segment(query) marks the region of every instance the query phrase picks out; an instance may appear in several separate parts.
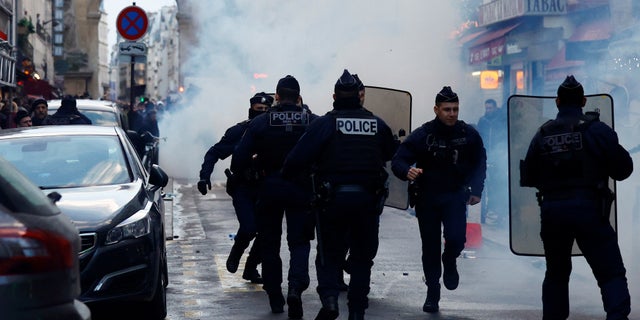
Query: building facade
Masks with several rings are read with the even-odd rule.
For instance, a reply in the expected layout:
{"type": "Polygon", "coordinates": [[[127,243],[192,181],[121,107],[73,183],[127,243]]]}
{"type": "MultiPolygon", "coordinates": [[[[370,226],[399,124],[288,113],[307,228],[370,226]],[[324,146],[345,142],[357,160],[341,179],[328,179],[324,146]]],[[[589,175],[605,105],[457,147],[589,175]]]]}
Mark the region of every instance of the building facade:
{"type": "Polygon", "coordinates": [[[64,94],[90,97],[96,99],[101,97],[110,89],[109,78],[109,72],[108,45],[107,41],[108,27],[105,13],[102,7],[103,0],[54,0],[54,15],[63,19],[63,31],[56,34],[54,55],[56,78],[56,85],[61,88],[64,94]]]}
{"type": "Polygon", "coordinates": [[[478,82],[478,92],[485,96],[496,97],[504,103],[509,96],[515,94],[554,95],[558,84],[568,74],[574,74],[586,83],[602,82],[603,79],[590,79],[602,76],[610,66],[606,68],[605,63],[612,56],[609,47],[616,33],[637,21],[640,4],[631,0],[495,0],[483,2],[478,8],[474,28],[470,28],[460,34],[458,40],[461,45],[461,56],[470,72],[479,75],[473,80],[478,82]]]}

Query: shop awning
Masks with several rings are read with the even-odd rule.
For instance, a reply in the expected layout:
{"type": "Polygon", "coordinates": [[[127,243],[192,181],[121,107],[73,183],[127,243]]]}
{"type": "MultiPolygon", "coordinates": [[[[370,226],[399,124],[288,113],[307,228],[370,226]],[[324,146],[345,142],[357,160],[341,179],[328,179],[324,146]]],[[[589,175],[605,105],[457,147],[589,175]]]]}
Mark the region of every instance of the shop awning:
{"type": "Polygon", "coordinates": [[[596,41],[609,39],[611,37],[613,29],[611,23],[609,19],[598,19],[583,23],[577,27],[575,31],[567,41],[573,42],[586,41],[596,41]]]}
{"type": "Polygon", "coordinates": [[[578,26],[573,34],[567,39],[566,48],[566,54],[568,59],[573,60],[588,60],[593,59],[597,60],[602,54],[608,50],[609,40],[611,38],[613,30],[609,18],[602,18],[585,22],[578,26]]]}
{"type": "Polygon", "coordinates": [[[585,63],[584,61],[566,60],[566,47],[564,47],[558,51],[545,67],[545,80],[555,82],[560,81],[570,74],[580,74],[580,69],[585,63]]]}
{"type": "Polygon", "coordinates": [[[521,23],[517,23],[503,28],[492,31],[489,31],[473,40],[469,50],[470,51],[469,60],[470,65],[489,61],[504,54],[507,33],[508,33],[518,27],[521,23]]]}
{"type": "Polygon", "coordinates": [[[520,25],[520,23],[516,23],[518,24],[511,25],[500,29],[485,32],[482,36],[476,38],[471,45],[473,47],[478,46],[499,38],[504,37],[507,33],[511,31],[520,25]]]}
{"type": "Polygon", "coordinates": [[[478,31],[470,33],[460,37],[458,40],[458,43],[462,45],[469,43],[477,38],[482,35],[486,34],[488,32],[485,30],[480,30],[482,31],[478,31]]]}
{"type": "Polygon", "coordinates": [[[584,61],[566,60],[566,47],[561,48],[556,54],[549,62],[546,66],[546,70],[548,71],[578,67],[584,65],[584,61]]]}

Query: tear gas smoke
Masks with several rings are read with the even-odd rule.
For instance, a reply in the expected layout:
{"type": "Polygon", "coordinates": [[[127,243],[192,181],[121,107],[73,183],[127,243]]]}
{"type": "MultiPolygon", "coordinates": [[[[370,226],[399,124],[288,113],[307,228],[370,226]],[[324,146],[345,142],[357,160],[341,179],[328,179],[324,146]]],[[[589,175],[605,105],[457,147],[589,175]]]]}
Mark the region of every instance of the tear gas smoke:
{"type": "MultiPolygon", "coordinates": [[[[198,44],[189,50],[185,68],[185,86],[189,95],[180,111],[161,121],[161,129],[169,138],[163,146],[163,166],[172,176],[196,179],[205,151],[220,139],[225,129],[247,118],[250,97],[257,91],[274,92],[277,81],[286,75],[293,75],[300,82],[302,99],[316,114],[323,114],[331,109],[333,85],[344,69],[359,74],[365,85],[380,86],[409,91],[413,97],[413,127],[433,118],[432,106],[435,95],[444,85],[451,85],[464,100],[464,90],[460,80],[463,76],[460,66],[459,49],[451,37],[460,19],[453,2],[390,1],[378,2],[374,5],[367,1],[327,1],[315,3],[277,0],[263,3],[252,1],[238,1],[194,2],[191,16],[198,44]],[[264,75],[254,78],[254,74],[264,75]]],[[[212,179],[225,179],[222,173],[228,163],[217,163],[212,179]]]]}
{"type": "MultiPolygon", "coordinates": [[[[173,177],[196,180],[205,152],[218,141],[228,127],[247,118],[250,97],[257,91],[274,92],[277,81],[289,73],[300,81],[302,98],[316,114],[323,114],[331,109],[333,84],[345,68],[359,75],[366,85],[385,87],[409,91],[413,98],[412,128],[433,118],[432,108],[434,95],[445,85],[450,85],[459,94],[461,102],[461,119],[474,124],[484,111],[482,103],[487,96],[478,96],[478,89],[467,87],[464,54],[450,36],[461,20],[455,1],[379,1],[374,3],[366,0],[309,2],[278,0],[262,2],[244,1],[194,1],[191,17],[198,44],[189,49],[184,66],[186,93],[178,110],[165,116],[159,125],[167,141],[163,143],[160,157],[163,168],[173,177]]],[[[617,70],[594,70],[586,67],[577,71],[587,94],[623,92],[620,98],[614,97],[617,110],[626,111],[630,114],[615,114],[616,125],[623,145],[628,149],[636,146],[640,126],[637,97],[628,94],[638,88],[626,88],[622,83],[640,83],[637,73],[627,72],[619,77],[617,70]]],[[[636,171],[628,180],[618,183],[617,198],[619,237],[632,297],[637,297],[639,293],[638,277],[640,232],[640,205],[637,200],[640,193],[640,174],[636,171]]],[[[224,180],[223,170],[229,166],[227,159],[216,164],[212,180],[224,180]]],[[[583,258],[574,258],[575,270],[586,266],[583,258]]],[[[505,148],[491,153],[506,156],[509,151],[505,148]]],[[[525,290],[539,290],[539,284],[531,284],[525,290]]],[[[544,86],[558,88],[561,80],[544,86]]],[[[634,161],[639,164],[639,153],[634,153],[634,161]]],[[[600,295],[594,283],[593,296],[600,295]]],[[[498,99],[499,106],[507,103],[498,99]]]]}

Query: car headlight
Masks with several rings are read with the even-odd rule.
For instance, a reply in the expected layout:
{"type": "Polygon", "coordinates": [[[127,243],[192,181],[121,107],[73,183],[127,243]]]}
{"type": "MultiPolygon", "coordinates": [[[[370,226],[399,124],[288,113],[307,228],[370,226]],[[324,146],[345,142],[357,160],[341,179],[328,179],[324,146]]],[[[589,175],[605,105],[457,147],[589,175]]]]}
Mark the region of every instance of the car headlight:
{"type": "Polygon", "coordinates": [[[151,232],[151,218],[149,214],[150,205],[149,207],[137,212],[133,215],[119,224],[107,233],[105,244],[108,245],[114,244],[126,239],[138,238],[146,235],[151,232]]]}

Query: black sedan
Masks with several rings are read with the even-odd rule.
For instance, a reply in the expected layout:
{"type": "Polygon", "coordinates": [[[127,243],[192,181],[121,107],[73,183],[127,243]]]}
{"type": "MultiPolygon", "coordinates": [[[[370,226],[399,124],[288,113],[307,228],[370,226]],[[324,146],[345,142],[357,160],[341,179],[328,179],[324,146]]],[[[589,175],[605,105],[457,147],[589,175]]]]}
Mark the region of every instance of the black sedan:
{"type": "Polygon", "coordinates": [[[79,299],[90,306],[95,303],[102,306],[120,302],[132,302],[143,311],[147,319],[163,319],[166,315],[166,298],[165,289],[168,283],[162,189],[168,182],[168,177],[161,168],[155,165],[147,172],[143,167],[123,129],[118,127],[67,125],[0,130],[0,155],[11,162],[45,192],[58,192],[62,197],[57,204],[60,209],[71,218],[79,230],[82,242],[79,256],[81,280],[81,294],[79,299]]]}
{"type": "MultiPolygon", "coordinates": [[[[28,319],[53,319],[86,320],[91,319],[91,314],[86,305],[76,299],[80,293],[80,281],[77,255],[80,247],[80,240],[77,228],[73,224],[53,203],[52,199],[47,197],[26,177],[0,156],[0,317],[7,320],[28,319]]],[[[52,198],[58,198],[56,193],[52,193],[52,198]]]]}

